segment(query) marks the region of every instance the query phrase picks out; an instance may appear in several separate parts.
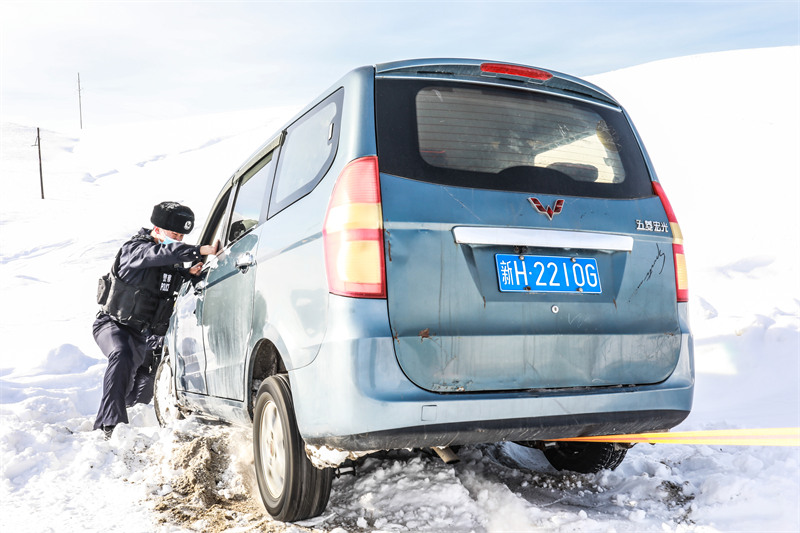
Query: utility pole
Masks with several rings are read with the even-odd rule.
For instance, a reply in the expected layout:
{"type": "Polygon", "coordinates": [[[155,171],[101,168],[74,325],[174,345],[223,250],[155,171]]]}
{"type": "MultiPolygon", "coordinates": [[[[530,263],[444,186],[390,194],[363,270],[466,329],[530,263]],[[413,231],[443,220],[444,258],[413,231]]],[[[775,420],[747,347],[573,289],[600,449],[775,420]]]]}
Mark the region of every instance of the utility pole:
{"type": "Polygon", "coordinates": [[[36,144],[34,145],[38,147],[39,168],[40,178],[41,195],[41,199],[45,199],[44,193],[43,182],[42,162],[41,153],[40,129],[37,126],[37,133],[36,144]]]}
{"type": "Polygon", "coordinates": [[[78,72],[78,88],[79,106],[80,126],[81,130],[82,128],[82,113],[81,92],[80,75],[78,72]]]}

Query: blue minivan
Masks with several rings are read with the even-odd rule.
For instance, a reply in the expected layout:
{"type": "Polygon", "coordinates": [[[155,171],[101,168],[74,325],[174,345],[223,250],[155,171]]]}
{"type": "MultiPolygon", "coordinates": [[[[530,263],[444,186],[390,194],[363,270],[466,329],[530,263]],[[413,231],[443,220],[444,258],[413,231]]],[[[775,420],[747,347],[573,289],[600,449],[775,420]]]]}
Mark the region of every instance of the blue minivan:
{"type": "Polygon", "coordinates": [[[694,382],[693,347],[687,313],[688,290],[682,234],[641,140],[624,109],[604,90],[566,74],[514,64],[460,59],[423,59],[381,64],[353,69],[292,119],[224,183],[200,237],[200,244],[222,243],[220,253],[206,258],[200,278],[181,287],[157,376],[156,411],[161,423],[188,413],[253,426],[256,477],[266,510],[278,520],[292,521],[319,515],[327,506],[334,467],[374,451],[510,441],[541,449],[554,467],[588,473],[618,466],[627,449],[617,444],[553,442],[557,438],[669,430],[690,412],[694,382]]]}

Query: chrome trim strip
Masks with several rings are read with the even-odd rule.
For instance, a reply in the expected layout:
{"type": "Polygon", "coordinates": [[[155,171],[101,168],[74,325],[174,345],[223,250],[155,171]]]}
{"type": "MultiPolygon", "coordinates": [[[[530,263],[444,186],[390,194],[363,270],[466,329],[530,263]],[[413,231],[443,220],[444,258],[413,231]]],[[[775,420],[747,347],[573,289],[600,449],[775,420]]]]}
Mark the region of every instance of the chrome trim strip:
{"type": "Polygon", "coordinates": [[[557,230],[547,230],[523,228],[510,228],[459,226],[452,229],[455,241],[459,244],[527,246],[550,248],[602,250],[631,252],[633,247],[633,238],[625,235],[557,230]]]}

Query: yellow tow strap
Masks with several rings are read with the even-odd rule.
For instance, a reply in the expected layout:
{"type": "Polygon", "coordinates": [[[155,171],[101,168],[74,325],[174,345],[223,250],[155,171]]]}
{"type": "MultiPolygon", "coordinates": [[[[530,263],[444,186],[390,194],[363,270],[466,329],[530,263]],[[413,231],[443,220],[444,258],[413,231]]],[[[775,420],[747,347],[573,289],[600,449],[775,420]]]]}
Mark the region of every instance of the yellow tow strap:
{"type": "Polygon", "coordinates": [[[581,437],[561,439],[550,439],[554,441],[589,442],[630,443],[660,443],[687,444],[757,446],[800,446],[800,428],[776,428],[772,429],[747,429],[690,431],[663,433],[650,433],[581,437]]]}

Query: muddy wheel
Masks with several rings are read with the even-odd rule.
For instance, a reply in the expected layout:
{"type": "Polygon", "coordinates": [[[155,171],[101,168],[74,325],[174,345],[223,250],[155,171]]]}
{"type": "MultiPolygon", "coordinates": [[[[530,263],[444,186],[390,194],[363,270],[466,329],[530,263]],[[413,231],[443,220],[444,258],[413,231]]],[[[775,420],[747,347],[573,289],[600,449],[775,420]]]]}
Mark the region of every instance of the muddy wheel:
{"type": "Polygon", "coordinates": [[[324,511],[330,495],[333,470],[329,468],[323,470],[315,468],[306,455],[304,442],[298,432],[288,378],[284,373],[266,379],[260,386],[255,403],[253,424],[254,460],[259,491],[266,510],[277,520],[289,522],[315,517],[324,511]]]}
{"type": "Polygon", "coordinates": [[[544,449],[544,455],[553,467],[559,470],[565,470],[582,473],[595,473],[605,469],[613,470],[617,468],[626,455],[628,449],[610,443],[558,442],[555,446],[549,446],[544,449]]]}
{"type": "Polygon", "coordinates": [[[183,419],[183,415],[178,408],[172,369],[169,363],[169,357],[163,357],[160,362],[155,375],[154,392],[154,406],[156,417],[161,427],[168,427],[173,421],[183,419]]]}

